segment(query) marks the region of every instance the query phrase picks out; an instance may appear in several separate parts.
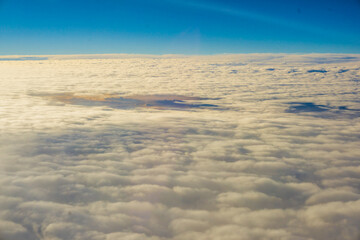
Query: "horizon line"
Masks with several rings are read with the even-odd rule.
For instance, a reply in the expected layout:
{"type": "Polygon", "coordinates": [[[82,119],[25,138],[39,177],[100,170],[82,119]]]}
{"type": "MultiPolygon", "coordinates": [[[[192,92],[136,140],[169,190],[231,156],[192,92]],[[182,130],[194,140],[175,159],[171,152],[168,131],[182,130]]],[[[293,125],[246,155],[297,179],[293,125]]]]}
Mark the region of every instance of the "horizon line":
{"type": "Polygon", "coordinates": [[[38,56],[94,56],[109,55],[138,56],[194,56],[209,56],[232,55],[359,55],[360,57],[360,53],[334,52],[290,52],[292,53],[286,52],[250,52],[246,53],[229,53],[197,54],[175,53],[156,54],[136,53],[77,53],[55,54],[0,54],[0,59],[4,57],[17,57],[38,56]]]}

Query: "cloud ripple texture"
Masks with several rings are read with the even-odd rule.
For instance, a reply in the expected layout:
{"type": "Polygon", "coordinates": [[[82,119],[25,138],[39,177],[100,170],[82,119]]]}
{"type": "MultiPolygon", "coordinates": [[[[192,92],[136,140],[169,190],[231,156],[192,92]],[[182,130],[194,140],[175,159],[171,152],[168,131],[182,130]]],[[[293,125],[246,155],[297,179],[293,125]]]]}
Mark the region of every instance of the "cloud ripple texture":
{"type": "Polygon", "coordinates": [[[360,55],[313,55],[253,54],[249,55],[175,56],[109,55],[20,57],[20,61],[14,61],[7,57],[0,61],[0,240],[36,239],[139,240],[263,240],[357,240],[360,235],[360,120],[359,86],[360,82],[360,55]]]}

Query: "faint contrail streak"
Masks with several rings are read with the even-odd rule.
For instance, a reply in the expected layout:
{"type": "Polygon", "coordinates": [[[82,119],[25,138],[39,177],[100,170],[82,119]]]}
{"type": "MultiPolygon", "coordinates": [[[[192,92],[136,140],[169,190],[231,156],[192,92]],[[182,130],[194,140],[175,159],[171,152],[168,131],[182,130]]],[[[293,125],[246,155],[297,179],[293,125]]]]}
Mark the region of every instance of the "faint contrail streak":
{"type": "Polygon", "coordinates": [[[332,30],[326,30],[323,28],[298,22],[295,22],[288,19],[283,19],[251,11],[243,9],[230,8],[223,5],[217,4],[207,3],[196,1],[191,1],[169,0],[159,0],[161,1],[186,6],[191,8],[195,8],[203,10],[211,11],[233,16],[248,19],[270,24],[272,24],[285,27],[302,31],[319,35],[325,35],[332,38],[338,38],[341,36],[342,40],[345,34],[346,33],[340,33],[336,31],[332,30]]]}

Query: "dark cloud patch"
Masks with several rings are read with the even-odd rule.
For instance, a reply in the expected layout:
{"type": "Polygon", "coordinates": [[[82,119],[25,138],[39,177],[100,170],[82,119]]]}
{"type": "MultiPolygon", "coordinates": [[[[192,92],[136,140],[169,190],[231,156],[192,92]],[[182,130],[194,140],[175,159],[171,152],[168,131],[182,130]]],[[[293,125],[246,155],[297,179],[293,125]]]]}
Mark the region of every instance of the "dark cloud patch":
{"type": "Polygon", "coordinates": [[[328,111],[331,109],[327,106],[323,105],[317,105],[311,102],[292,102],[290,107],[286,111],[286,112],[291,113],[311,112],[321,112],[328,111]]]}
{"type": "Polygon", "coordinates": [[[342,69],[337,72],[339,73],[344,73],[349,71],[349,69],[342,69]]]}
{"type": "Polygon", "coordinates": [[[202,101],[211,100],[218,100],[218,98],[209,98],[195,97],[179,95],[165,94],[143,95],[135,95],[122,97],[114,94],[114,95],[107,94],[103,95],[94,95],[90,96],[69,94],[57,94],[53,95],[39,94],[34,94],[49,98],[56,101],[60,101],[69,104],[79,105],[86,106],[105,106],[117,109],[131,109],[140,107],[145,108],[168,109],[197,109],[195,108],[204,109],[220,109],[218,105],[206,103],[202,101]]]}
{"type": "Polygon", "coordinates": [[[155,107],[174,108],[211,108],[218,107],[217,105],[211,104],[186,104],[184,101],[180,100],[157,100],[157,101],[147,104],[147,106],[151,107],[155,107]]]}
{"type": "Polygon", "coordinates": [[[288,104],[292,105],[284,112],[291,113],[307,113],[312,114],[312,116],[324,118],[337,118],[341,117],[348,118],[355,118],[360,117],[360,109],[353,109],[346,106],[341,106],[319,105],[312,102],[291,102],[288,104]]]}
{"type": "Polygon", "coordinates": [[[210,66],[222,67],[223,66],[244,66],[248,64],[246,63],[232,62],[234,63],[222,63],[210,64],[210,66]]]}
{"type": "Polygon", "coordinates": [[[48,58],[46,57],[9,57],[5,58],[0,58],[0,61],[29,61],[44,60],[48,60],[48,58]]]}
{"type": "Polygon", "coordinates": [[[329,56],[325,57],[305,57],[307,63],[324,64],[339,63],[343,63],[350,62],[359,61],[360,58],[357,56],[329,56]]]}
{"type": "Polygon", "coordinates": [[[313,69],[311,70],[306,71],[309,73],[326,73],[327,71],[328,70],[320,69],[313,69]]]}

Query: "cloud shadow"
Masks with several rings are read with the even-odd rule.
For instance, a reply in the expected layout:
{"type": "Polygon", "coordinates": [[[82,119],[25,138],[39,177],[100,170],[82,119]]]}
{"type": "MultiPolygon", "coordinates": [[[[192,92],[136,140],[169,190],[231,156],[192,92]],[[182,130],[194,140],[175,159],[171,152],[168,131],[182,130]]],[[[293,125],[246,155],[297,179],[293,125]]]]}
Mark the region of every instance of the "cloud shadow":
{"type": "Polygon", "coordinates": [[[165,94],[143,95],[119,96],[114,94],[92,95],[77,95],[70,93],[65,94],[41,95],[44,97],[49,98],[54,101],[59,101],[68,104],[80,105],[85,106],[105,106],[117,109],[131,109],[140,107],[144,108],[167,109],[197,109],[195,108],[204,109],[219,109],[218,105],[206,103],[203,101],[210,100],[219,100],[215,98],[209,98],[193,97],[181,95],[165,94]]]}

